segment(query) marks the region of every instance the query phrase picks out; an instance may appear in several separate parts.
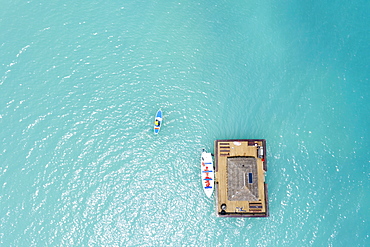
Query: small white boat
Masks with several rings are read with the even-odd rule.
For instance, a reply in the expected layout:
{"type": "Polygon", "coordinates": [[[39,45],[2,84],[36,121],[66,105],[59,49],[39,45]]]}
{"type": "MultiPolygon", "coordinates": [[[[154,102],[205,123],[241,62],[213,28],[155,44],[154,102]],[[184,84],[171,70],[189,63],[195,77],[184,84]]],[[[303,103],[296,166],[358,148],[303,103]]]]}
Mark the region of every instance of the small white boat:
{"type": "Polygon", "coordinates": [[[213,161],[212,154],[207,152],[206,153],[204,149],[201,156],[201,172],[202,184],[204,191],[208,198],[210,198],[213,192],[214,188],[214,174],[213,161]]]}

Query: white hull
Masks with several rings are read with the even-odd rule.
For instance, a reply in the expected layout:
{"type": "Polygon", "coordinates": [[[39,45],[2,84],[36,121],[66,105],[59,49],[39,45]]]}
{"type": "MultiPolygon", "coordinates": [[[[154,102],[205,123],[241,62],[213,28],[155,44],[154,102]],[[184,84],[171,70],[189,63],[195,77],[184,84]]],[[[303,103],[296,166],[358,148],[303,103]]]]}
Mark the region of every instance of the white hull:
{"type": "Polygon", "coordinates": [[[202,186],[207,197],[210,198],[213,192],[214,188],[214,172],[212,155],[211,153],[207,153],[204,151],[202,152],[201,161],[201,170],[202,186]]]}

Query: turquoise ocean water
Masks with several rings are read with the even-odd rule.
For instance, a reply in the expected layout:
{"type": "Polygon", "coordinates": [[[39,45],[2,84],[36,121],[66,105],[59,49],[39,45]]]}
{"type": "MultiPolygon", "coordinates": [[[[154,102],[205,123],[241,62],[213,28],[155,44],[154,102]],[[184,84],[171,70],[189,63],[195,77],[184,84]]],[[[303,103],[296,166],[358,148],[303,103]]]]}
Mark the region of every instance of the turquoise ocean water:
{"type": "Polygon", "coordinates": [[[370,246],[370,163],[369,118],[370,6],[367,0],[343,1],[314,0],[258,1],[98,1],[15,0],[1,2],[0,19],[0,246],[370,246]],[[202,147],[213,152],[214,139],[266,138],[267,142],[270,217],[258,219],[228,219],[215,217],[214,199],[205,198],[200,182],[199,161],[202,147]],[[154,137],[152,127],[154,115],[159,108],[163,109],[165,121],[160,134],[154,137]]]}

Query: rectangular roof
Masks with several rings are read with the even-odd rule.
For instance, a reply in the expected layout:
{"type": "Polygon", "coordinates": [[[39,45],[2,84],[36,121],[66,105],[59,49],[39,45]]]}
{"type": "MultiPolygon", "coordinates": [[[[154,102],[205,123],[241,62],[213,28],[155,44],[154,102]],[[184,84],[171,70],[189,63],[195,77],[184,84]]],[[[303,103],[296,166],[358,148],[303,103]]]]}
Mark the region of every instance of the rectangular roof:
{"type": "Polygon", "coordinates": [[[256,158],[252,157],[227,157],[228,189],[228,200],[233,201],[258,201],[259,198],[258,193],[258,184],[257,163],[256,158]]]}

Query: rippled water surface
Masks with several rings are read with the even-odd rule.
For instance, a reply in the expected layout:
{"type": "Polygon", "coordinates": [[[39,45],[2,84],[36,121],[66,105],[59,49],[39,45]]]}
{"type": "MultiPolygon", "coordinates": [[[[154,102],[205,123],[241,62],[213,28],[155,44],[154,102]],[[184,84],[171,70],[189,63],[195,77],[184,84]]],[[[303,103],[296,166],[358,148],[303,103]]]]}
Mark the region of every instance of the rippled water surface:
{"type": "Polygon", "coordinates": [[[370,171],[369,114],[369,4],[365,1],[295,1],[213,1],[208,3],[196,1],[62,1],[17,1],[3,2],[0,12],[0,187],[0,242],[2,246],[369,246],[370,171]],[[267,142],[270,217],[258,219],[228,219],[215,217],[214,198],[207,199],[201,188],[199,166],[200,152],[204,148],[213,152],[213,140],[226,139],[265,138],[267,142]],[[153,135],[152,122],[159,107],[164,111],[164,123],[160,135],[153,135]]]}

